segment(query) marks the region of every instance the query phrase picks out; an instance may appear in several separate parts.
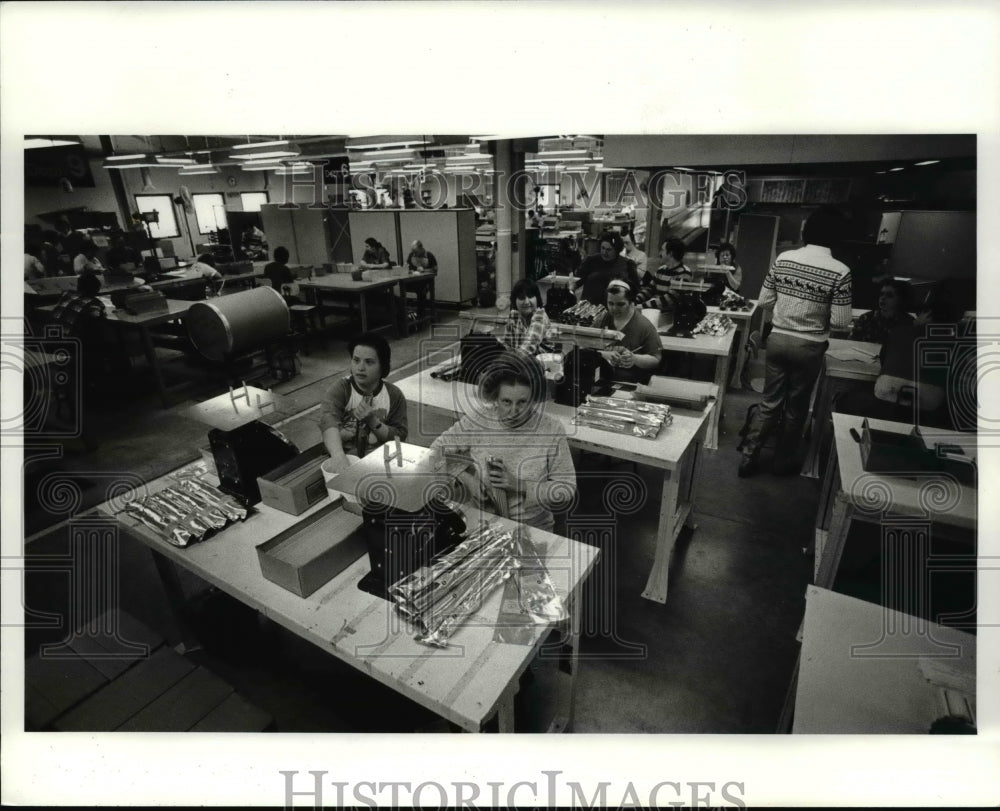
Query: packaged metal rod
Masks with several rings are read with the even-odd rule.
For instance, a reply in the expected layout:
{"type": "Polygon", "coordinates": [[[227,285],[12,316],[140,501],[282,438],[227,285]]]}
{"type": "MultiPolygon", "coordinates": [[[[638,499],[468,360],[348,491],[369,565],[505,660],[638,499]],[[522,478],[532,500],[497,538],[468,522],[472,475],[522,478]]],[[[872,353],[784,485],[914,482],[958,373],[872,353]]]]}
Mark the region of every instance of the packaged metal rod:
{"type": "Polygon", "coordinates": [[[192,538],[191,533],[179,526],[168,522],[154,510],[140,502],[130,502],[124,507],[125,512],[152,530],[169,543],[178,547],[186,547],[192,538]]]}

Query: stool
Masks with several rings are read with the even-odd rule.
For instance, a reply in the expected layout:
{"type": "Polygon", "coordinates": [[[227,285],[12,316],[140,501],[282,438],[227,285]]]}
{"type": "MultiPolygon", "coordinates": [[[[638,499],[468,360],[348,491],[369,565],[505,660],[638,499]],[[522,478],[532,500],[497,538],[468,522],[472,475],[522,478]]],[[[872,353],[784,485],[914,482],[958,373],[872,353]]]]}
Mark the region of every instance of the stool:
{"type": "Polygon", "coordinates": [[[325,327],[325,322],[322,310],[318,305],[302,304],[289,305],[293,334],[298,336],[304,353],[308,354],[308,335],[317,335],[321,346],[325,346],[322,337],[322,331],[325,327]]]}
{"type": "Polygon", "coordinates": [[[162,637],[121,609],[110,611],[90,623],[88,627],[109,630],[105,635],[72,637],[65,645],[28,658],[25,665],[25,729],[100,732],[117,730],[159,732],[171,731],[258,732],[273,728],[273,718],[238,695],[232,686],[205,668],[197,666],[166,645],[162,637]]]}

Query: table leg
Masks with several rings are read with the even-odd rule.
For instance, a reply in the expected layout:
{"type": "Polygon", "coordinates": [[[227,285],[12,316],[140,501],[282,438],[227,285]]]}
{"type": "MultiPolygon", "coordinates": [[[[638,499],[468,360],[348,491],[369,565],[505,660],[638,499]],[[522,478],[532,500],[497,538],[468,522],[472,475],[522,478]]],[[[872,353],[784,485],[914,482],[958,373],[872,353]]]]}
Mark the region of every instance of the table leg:
{"type": "Polygon", "coordinates": [[[669,565],[674,545],[676,533],[680,529],[677,525],[677,510],[679,486],[678,478],[675,472],[665,470],[657,535],[657,543],[653,565],[642,597],[661,603],[666,603],[668,588],[669,565]]]}
{"type": "Polygon", "coordinates": [[[514,684],[506,690],[500,700],[497,711],[498,727],[498,733],[515,733],[515,725],[514,700],[518,687],[516,679],[514,684]]]}
{"type": "Polygon", "coordinates": [[[797,657],[796,662],[791,678],[779,719],[776,731],[779,734],[787,734],[791,733],[794,716],[795,703],[801,656],[801,654],[797,657]]]}
{"type": "MultiPolygon", "coordinates": [[[[746,362],[746,334],[747,330],[743,326],[744,321],[735,321],[736,326],[736,330],[734,339],[737,343],[736,364],[731,374],[729,384],[733,389],[741,389],[741,374],[746,362]]],[[[749,325],[747,322],[747,329],[749,325]]]]}
{"type": "Polygon", "coordinates": [[[361,323],[361,329],[363,333],[368,333],[368,320],[367,299],[367,295],[365,291],[360,291],[359,296],[360,317],[361,323]]]}
{"type": "Polygon", "coordinates": [[[389,287],[384,289],[388,300],[388,304],[390,312],[390,322],[396,326],[397,337],[406,337],[406,326],[405,322],[406,308],[402,306],[402,313],[400,313],[399,303],[393,287],[389,287]],[[399,322],[402,316],[403,323],[399,322]]]}
{"type": "Polygon", "coordinates": [[[569,613],[569,627],[561,646],[570,650],[567,662],[569,684],[565,693],[558,704],[558,709],[546,732],[559,733],[570,731],[572,727],[575,703],[575,695],[579,658],[579,642],[581,633],[582,595],[582,583],[573,589],[565,604],[569,613]]]}
{"type": "Polygon", "coordinates": [[[843,493],[839,491],[835,496],[829,531],[826,536],[822,551],[817,548],[814,574],[816,585],[832,590],[843,551],[844,545],[852,522],[853,508],[843,493]]]}
{"type": "Polygon", "coordinates": [[[828,424],[830,419],[830,402],[832,394],[825,371],[821,371],[814,388],[812,423],[812,431],[801,476],[811,478],[818,478],[821,453],[829,434],[828,424]]]}
{"type": "Polygon", "coordinates": [[[716,372],[714,381],[718,388],[715,405],[711,416],[709,427],[705,437],[705,447],[711,450],[718,449],[718,436],[725,393],[728,384],[729,364],[729,357],[728,352],[725,356],[718,356],[716,362],[716,372]]]}
{"type": "Polygon", "coordinates": [[[145,324],[139,326],[142,340],[146,356],[153,373],[155,383],[163,405],[166,408],[169,404],[168,395],[162,371],[157,357],[150,330],[145,324]]]}
{"type": "Polygon", "coordinates": [[[162,554],[150,548],[151,554],[166,594],[170,610],[181,634],[181,642],[179,646],[179,652],[185,654],[201,649],[201,644],[183,612],[183,607],[185,600],[176,565],[162,554]]]}

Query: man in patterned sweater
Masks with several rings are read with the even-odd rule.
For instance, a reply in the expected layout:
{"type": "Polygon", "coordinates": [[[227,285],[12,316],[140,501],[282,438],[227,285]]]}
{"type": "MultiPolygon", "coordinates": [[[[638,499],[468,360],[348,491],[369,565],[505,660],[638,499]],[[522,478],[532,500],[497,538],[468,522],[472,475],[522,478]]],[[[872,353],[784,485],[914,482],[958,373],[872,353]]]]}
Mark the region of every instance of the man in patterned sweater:
{"type": "Polygon", "coordinates": [[[773,471],[778,474],[795,473],[801,465],[798,448],[812,387],[820,371],[831,327],[842,331],[850,325],[852,296],[850,268],[831,256],[831,249],[842,237],[845,219],[833,208],[820,208],[813,212],[804,225],[802,234],[804,247],[780,254],[765,278],[759,303],[762,308],[773,308],[772,330],[767,343],[765,385],[762,400],[751,421],[744,443],[738,473],[741,478],[756,473],[759,449],[784,412],[784,427],[774,456],[773,471]]]}

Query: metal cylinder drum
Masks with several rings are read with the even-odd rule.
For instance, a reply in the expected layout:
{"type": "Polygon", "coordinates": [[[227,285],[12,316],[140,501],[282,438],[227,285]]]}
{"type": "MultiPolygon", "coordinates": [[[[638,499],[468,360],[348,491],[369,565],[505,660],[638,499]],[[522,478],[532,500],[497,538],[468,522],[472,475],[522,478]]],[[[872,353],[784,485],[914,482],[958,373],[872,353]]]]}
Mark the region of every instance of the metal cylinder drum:
{"type": "Polygon", "coordinates": [[[269,287],[262,287],[193,303],[184,318],[191,343],[207,358],[216,361],[262,348],[288,334],[290,327],[290,315],[288,307],[279,292],[269,287]]]}

